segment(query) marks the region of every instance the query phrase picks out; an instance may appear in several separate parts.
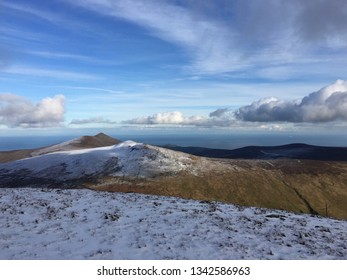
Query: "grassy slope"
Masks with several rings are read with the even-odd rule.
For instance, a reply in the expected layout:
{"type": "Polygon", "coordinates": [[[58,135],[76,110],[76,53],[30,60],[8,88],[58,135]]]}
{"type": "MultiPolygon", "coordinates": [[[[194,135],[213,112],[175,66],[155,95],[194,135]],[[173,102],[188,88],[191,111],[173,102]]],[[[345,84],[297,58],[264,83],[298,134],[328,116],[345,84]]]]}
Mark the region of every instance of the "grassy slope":
{"type": "MultiPolygon", "coordinates": [[[[92,148],[115,145],[121,142],[119,140],[111,137],[102,133],[100,133],[94,136],[85,136],[81,137],[79,142],[70,144],[67,150],[92,148]]],[[[53,145],[49,146],[35,149],[20,150],[10,151],[0,151],[0,163],[3,163],[21,159],[27,158],[32,156],[32,154],[46,148],[53,147],[55,146],[53,145]]],[[[63,147],[59,148],[59,147],[54,150],[55,151],[65,150],[63,147]]],[[[46,154],[43,152],[39,154],[46,154]]]]}
{"type": "Polygon", "coordinates": [[[94,189],[110,191],[131,192],[174,196],[204,200],[214,200],[248,206],[254,206],[287,210],[297,212],[326,215],[326,204],[328,208],[328,216],[347,220],[347,165],[343,163],[288,160],[257,161],[251,160],[225,160],[222,165],[227,167],[221,168],[221,164],[214,165],[206,172],[201,173],[197,176],[187,173],[183,173],[178,176],[171,176],[155,178],[148,180],[125,180],[105,178],[97,184],[86,186],[94,189]]]}
{"type": "Polygon", "coordinates": [[[6,151],[0,151],[0,163],[3,163],[21,159],[25,158],[30,157],[31,153],[35,151],[35,149],[27,149],[29,150],[24,150],[6,151]]]}

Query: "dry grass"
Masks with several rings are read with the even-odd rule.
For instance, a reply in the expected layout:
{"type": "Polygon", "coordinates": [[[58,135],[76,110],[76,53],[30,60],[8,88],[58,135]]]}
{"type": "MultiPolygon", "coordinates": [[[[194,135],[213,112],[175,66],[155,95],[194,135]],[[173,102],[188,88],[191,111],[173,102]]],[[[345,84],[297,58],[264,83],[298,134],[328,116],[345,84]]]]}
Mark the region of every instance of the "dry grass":
{"type": "Polygon", "coordinates": [[[8,151],[4,151],[0,152],[0,163],[3,163],[8,162],[25,158],[30,157],[30,154],[34,151],[36,151],[33,149],[31,150],[24,150],[8,151]]]}
{"type": "MultiPolygon", "coordinates": [[[[85,136],[81,137],[79,142],[73,143],[68,145],[68,150],[79,149],[94,148],[114,145],[120,143],[121,141],[117,139],[113,138],[102,133],[100,133],[94,136],[85,136]]],[[[0,151],[0,163],[3,163],[31,157],[34,153],[48,147],[42,147],[37,149],[20,150],[10,151],[0,151]]],[[[62,147],[57,147],[54,151],[66,150],[66,148],[62,147]]],[[[43,153],[38,154],[45,154],[45,152],[41,152],[43,153]]],[[[47,146],[50,147],[52,146],[47,146]]]]}
{"type": "Polygon", "coordinates": [[[347,220],[347,164],[331,162],[320,162],[289,160],[257,161],[245,160],[233,161],[225,160],[221,166],[220,162],[215,166],[211,165],[210,171],[194,175],[187,172],[174,176],[168,176],[149,179],[124,179],[104,178],[96,184],[86,186],[97,190],[121,192],[131,192],[188,198],[202,200],[213,200],[247,206],[252,206],[279,209],[295,212],[326,215],[326,205],[328,205],[328,216],[347,220]]]}

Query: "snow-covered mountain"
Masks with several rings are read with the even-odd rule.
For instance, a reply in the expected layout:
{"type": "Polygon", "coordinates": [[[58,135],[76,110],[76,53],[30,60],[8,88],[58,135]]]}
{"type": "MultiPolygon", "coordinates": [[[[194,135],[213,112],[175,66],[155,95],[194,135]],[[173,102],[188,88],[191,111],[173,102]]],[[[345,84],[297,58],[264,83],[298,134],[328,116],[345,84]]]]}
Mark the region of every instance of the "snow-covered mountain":
{"type": "Polygon", "coordinates": [[[323,215],[347,220],[347,194],[346,190],[347,172],[347,166],[344,162],[312,161],[289,159],[250,160],[218,159],[199,157],[177,151],[130,141],[104,146],[110,142],[118,141],[102,134],[94,136],[85,136],[60,144],[36,150],[36,155],[32,154],[19,160],[0,163],[0,188],[17,187],[80,188],[88,188],[96,190],[122,192],[131,192],[206,200],[214,200],[249,206],[283,209],[289,211],[323,215]]]}
{"type": "Polygon", "coordinates": [[[0,193],[0,259],[347,259],[347,222],[303,214],[299,215],[283,211],[258,208],[248,208],[214,202],[187,200],[175,198],[146,195],[99,192],[84,189],[76,190],[60,190],[35,188],[15,189],[1,188],[0,193]]]}
{"type": "MultiPolygon", "coordinates": [[[[44,154],[24,159],[6,163],[0,165],[0,187],[13,186],[27,186],[40,183],[44,185],[46,183],[52,185],[67,182],[101,177],[106,176],[144,178],[153,177],[161,175],[175,174],[188,168],[192,163],[193,156],[153,146],[131,141],[126,141],[119,144],[111,146],[89,149],[69,150],[56,152],[50,152],[44,149],[40,150],[44,154]]],[[[63,143],[60,147],[68,147],[77,140],[63,143]]],[[[48,148],[54,151],[58,145],[48,148]]]]}

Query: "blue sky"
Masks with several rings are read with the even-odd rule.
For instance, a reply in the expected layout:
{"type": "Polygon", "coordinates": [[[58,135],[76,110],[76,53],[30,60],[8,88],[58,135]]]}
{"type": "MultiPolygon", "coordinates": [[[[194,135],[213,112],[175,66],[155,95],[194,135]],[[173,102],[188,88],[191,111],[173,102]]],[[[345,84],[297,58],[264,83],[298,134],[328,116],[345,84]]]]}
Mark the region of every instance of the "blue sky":
{"type": "Polygon", "coordinates": [[[210,0],[201,1],[195,0],[52,0],[48,1],[0,0],[0,134],[59,131],[92,128],[104,129],[135,127],[140,129],[158,127],[183,127],[258,131],[267,130],[308,130],[345,129],[347,118],[347,84],[344,80],[347,72],[347,2],[343,0],[292,1],[210,0]]]}

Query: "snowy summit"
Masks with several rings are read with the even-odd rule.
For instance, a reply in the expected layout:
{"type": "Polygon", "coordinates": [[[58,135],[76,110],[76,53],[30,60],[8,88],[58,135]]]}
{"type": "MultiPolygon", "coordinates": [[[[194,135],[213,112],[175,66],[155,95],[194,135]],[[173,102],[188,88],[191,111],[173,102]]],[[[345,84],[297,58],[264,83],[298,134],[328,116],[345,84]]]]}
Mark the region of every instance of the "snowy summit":
{"type": "MultiPolygon", "coordinates": [[[[8,181],[21,174],[23,180],[18,183],[22,186],[26,186],[30,185],[30,181],[43,182],[58,183],[62,183],[68,180],[76,180],[93,177],[108,176],[122,176],[139,178],[144,177],[152,177],[165,174],[174,174],[184,170],[189,166],[192,161],[187,154],[176,152],[161,148],[131,141],[126,141],[116,145],[97,148],[52,152],[7,163],[1,164],[0,169],[3,179],[0,186],[6,187],[8,181]]],[[[74,141],[69,141],[60,146],[66,146],[74,141]]],[[[57,145],[52,148],[56,148],[57,145]]]]}

